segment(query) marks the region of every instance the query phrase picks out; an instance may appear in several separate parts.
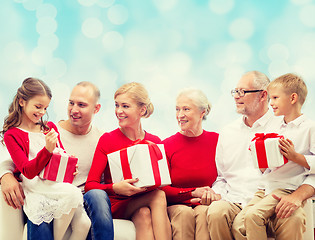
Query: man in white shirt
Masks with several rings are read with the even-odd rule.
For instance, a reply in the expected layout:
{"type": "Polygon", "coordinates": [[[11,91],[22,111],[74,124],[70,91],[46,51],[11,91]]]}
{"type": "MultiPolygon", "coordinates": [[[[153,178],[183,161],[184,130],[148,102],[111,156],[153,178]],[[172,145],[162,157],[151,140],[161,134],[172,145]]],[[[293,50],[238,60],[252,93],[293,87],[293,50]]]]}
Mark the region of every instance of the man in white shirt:
{"type": "MultiPolygon", "coordinates": [[[[257,71],[245,73],[238,83],[236,88],[231,93],[235,100],[237,112],[244,116],[229,125],[220,132],[216,155],[216,161],[218,173],[218,177],[212,188],[217,193],[221,194],[222,200],[218,201],[212,202],[207,211],[207,218],[210,237],[213,240],[232,240],[233,238],[231,230],[234,220],[237,215],[253,196],[257,189],[262,174],[259,169],[255,168],[250,158],[249,144],[257,132],[277,132],[279,129],[281,118],[274,117],[272,113],[268,110],[268,95],[266,90],[269,83],[267,76],[257,71]]],[[[290,195],[282,198],[279,203],[279,210],[277,216],[277,220],[273,224],[276,226],[284,226],[289,227],[290,223],[296,223],[296,221],[290,221],[290,218],[283,220],[283,217],[290,217],[286,215],[291,209],[295,209],[301,205],[302,201],[312,196],[314,192],[314,188],[310,185],[304,184],[290,195]]],[[[283,239],[281,235],[283,227],[276,229],[277,239],[283,239]]],[[[297,222],[301,222],[300,226],[295,225],[295,227],[303,227],[302,219],[298,219],[297,222]]]]}
{"type": "MultiPolygon", "coordinates": [[[[78,158],[78,173],[74,180],[73,184],[84,190],[84,186],[90,169],[95,149],[99,139],[103,132],[92,125],[92,120],[94,116],[99,110],[101,106],[98,102],[100,95],[98,88],[93,84],[89,82],[79,82],[73,89],[70,96],[68,106],[68,119],[60,121],[57,125],[63,145],[67,153],[74,155],[78,158]]],[[[100,191],[96,197],[89,194],[84,194],[84,204],[92,223],[88,239],[113,239],[113,223],[112,219],[109,199],[105,191],[100,191]],[[102,201],[98,200],[102,197],[102,201]]],[[[23,190],[15,178],[12,173],[16,171],[13,163],[6,151],[3,148],[4,154],[0,157],[7,160],[1,162],[0,167],[1,190],[7,203],[14,208],[21,208],[24,203],[24,197],[23,190]]],[[[28,239],[43,239],[48,240],[53,239],[53,228],[52,224],[43,223],[38,226],[28,220],[28,239]]]]}

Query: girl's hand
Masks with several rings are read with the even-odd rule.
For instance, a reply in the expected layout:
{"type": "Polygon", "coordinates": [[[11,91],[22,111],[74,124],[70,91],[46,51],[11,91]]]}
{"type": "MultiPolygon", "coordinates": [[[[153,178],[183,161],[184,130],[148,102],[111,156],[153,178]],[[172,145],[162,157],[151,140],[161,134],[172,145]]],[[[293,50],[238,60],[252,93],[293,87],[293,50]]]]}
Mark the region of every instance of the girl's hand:
{"type": "Polygon", "coordinates": [[[137,180],[139,179],[127,179],[120,182],[116,183],[113,184],[113,189],[116,194],[124,195],[127,196],[131,196],[135,194],[143,192],[147,190],[146,188],[142,187],[141,188],[133,186],[132,184],[139,181],[137,180]]]}
{"type": "Polygon", "coordinates": [[[57,137],[58,135],[54,129],[51,129],[51,131],[45,135],[46,144],[45,146],[47,150],[51,153],[52,153],[56,146],[57,141],[58,141],[57,137]]]}
{"type": "Polygon", "coordinates": [[[74,177],[79,173],[78,168],[78,164],[76,164],[76,168],[74,174],[73,172],[74,177]]]}

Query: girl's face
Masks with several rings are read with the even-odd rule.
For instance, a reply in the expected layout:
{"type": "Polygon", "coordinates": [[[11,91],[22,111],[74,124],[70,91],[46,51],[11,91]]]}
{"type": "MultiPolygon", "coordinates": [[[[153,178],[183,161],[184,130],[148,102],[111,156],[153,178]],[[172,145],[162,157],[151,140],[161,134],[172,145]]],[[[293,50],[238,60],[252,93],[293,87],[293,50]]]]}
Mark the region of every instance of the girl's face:
{"type": "Polygon", "coordinates": [[[34,123],[34,124],[38,123],[43,116],[44,116],[49,105],[50,101],[49,97],[46,95],[37,95],[27,101],[20,99],[19,103],[22,108],[22,122],[25,123],[34,123]]]}
{"type": "Polygon", "coordinates": [[[136,128],[140,123],[141,118],[144,114],[146,109],[145,107],[139,107],[135,101],[130,97],[128,93],[124,93],[126,94],[121,94],[116,97],[115,100],[115,113],[117,118],[119,122],[119,126],[122,128],[128,127],[132,127],[136,128]]]}

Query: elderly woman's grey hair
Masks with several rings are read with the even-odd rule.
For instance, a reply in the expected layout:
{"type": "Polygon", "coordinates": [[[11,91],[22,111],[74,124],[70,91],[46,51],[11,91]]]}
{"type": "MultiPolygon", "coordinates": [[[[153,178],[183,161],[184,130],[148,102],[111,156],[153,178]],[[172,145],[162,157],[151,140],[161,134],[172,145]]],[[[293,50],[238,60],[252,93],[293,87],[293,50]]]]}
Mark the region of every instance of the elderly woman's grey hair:
{"type": "Polygon", "coordinates": [[[193,104],[197,106],[200,110],[201,112],[204,111],[205,111],[205,113],[203,117],[203,120],[206,120],[207,115],[210,113],[211,108],[211,104],[206,96],[200,89],[190,88],[181,89],[177,96],[177,99],[182,96],[184,96],[192,100],[193,104]]]}

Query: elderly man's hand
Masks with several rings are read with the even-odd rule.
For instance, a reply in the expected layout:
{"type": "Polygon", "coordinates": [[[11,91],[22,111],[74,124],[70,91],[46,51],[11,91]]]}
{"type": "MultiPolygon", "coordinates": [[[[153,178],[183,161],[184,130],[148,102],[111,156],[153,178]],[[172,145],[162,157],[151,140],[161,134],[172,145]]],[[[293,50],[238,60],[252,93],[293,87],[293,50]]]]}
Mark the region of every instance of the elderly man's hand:
{"type": "Polygon", "coordinates": [[[11,173],[8,173],[1,177],[1,188],[4,199],[8,205],[13,207],[14,209],[19,208],[17,209],[21,209],[24,204],[24,198],[25,198],[23,190],[20,184],[11,173]]]}
{"type": "Polygon", "coordinates": [[[277,215],[278,218],[286,218],[291,216],[294,212],[297,209],[302,205],[302,201],[294,195],[290,194],[291,195],[281,196],[279,197],[274,194],[272,195],[276,200],[280,201],[279,202],[276,207],[275,211],[277,215]]]}

